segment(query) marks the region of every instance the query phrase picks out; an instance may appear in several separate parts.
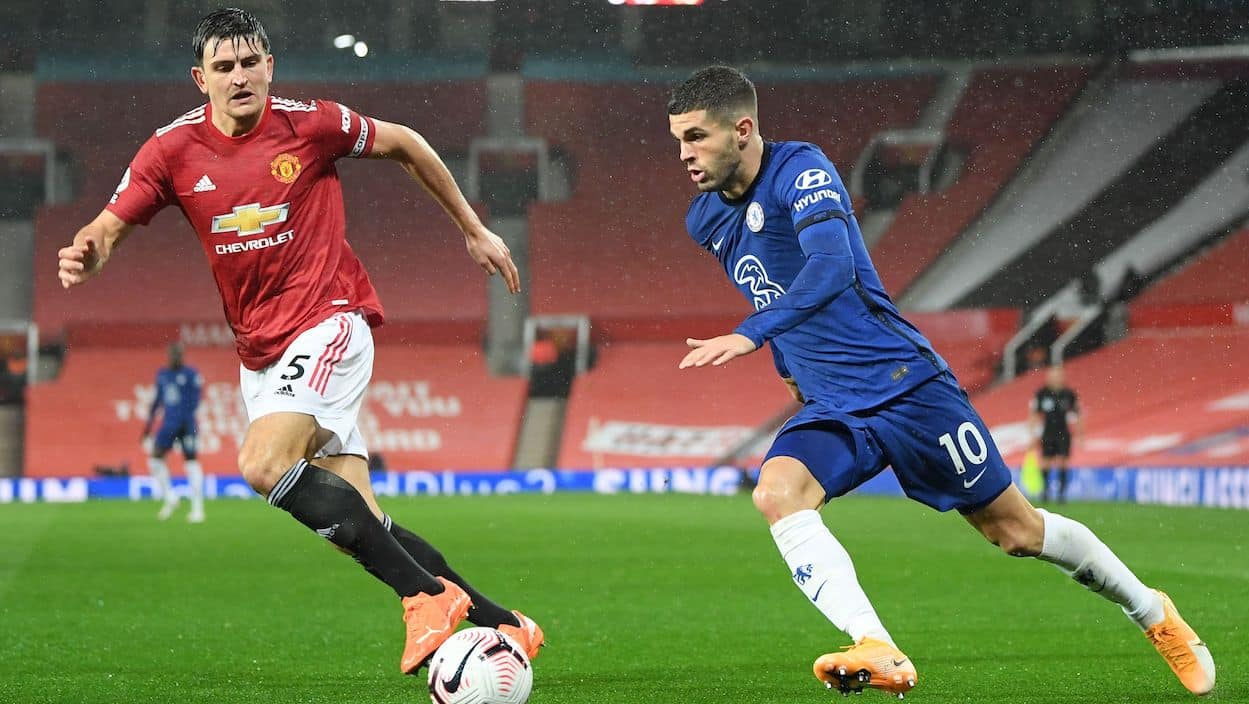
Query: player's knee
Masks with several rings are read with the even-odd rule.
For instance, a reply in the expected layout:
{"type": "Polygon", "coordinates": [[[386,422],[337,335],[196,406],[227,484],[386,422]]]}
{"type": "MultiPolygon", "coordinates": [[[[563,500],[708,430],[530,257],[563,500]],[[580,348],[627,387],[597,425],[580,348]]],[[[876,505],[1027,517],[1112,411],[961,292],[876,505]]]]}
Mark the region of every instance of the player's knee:
{"type": "Polygon", "coordinates": [[[758,511],[762,514],[770,525],[787,516],[810,507],[802,505],[798,498],[798,493],[793,488],[783,483],[771,482],[757,485],[752,494],[753,503],[758,511]]]}
{"type": "Polygon", "coordinates": [[[257,448],[246,443],[240,450],[238,461],[240,472],[249,485],[258,493],[266,497],[279,480],[292,466],[293,462],[287,462],[262,448],[257,448]]]}

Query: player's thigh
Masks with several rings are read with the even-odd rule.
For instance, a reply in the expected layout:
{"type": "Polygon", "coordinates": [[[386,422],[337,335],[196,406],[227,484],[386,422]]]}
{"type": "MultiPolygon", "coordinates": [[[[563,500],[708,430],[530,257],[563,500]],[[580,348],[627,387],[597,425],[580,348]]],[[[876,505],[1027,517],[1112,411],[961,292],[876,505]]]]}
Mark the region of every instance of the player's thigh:
{"type": "Polygon", "coordinates": [[[198,437],[196,428],[193,426],[187,426],[181,431],[177,438],[177,443],[185,459],[189,461],[198,459],[198,437]]]}
{"type": "Polygon", "coordinates": [[[846,494],[881,471],[884,467],[882,454],[878,445],[866,429],[831,420],[820,420],[783,429],[774,441],[766,456],[755,494],[755,505],[772,522],[797,510],[817,508],[830,499],[846,494]]]}
{"type": "Polygon", "coordinates": [[[315,464],[341,477],[357,489],[377,518],[381,519],[383,513],[378,504],[372,487],[366,458],[355,455],[341,454],[339,455],[326,456],[316,460],[315,464]]]}
{"type": "Polygon", "coordinates": [[[1018,556],[1034,556],[1040,553],[1044,538],[1044,522],[1041,515],[1015,486],[1011,485],[990,503],[965,515],[966,520],[988,540],[1010,554],[1018,556]]]}
{"type": "Polygon", "coordinates": [[[905,493],[911,498],[940,511],[956,509],[965,514],[989,504],[1012,484],[1012,476],[985,424],[951,375],[943,374],[917,387],[869,419],[870,426],[883,445],[889,461],[905,493]]]}
{"type": "Polygon", "coordinates": [[[158,458],[163,458],[173,446],[178,436],[179,429],[175,427],[164,424],[163,423],[153,438],[152,451],[152,456],[158,458]]]}

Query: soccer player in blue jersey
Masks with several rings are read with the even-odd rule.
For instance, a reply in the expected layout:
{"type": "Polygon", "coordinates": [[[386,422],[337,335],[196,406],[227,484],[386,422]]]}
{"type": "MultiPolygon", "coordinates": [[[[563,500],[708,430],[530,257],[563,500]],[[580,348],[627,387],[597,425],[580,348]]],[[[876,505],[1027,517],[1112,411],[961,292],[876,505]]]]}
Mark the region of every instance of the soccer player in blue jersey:
{"type": "Polygon", "coordinates": [[[165,457],[176,441],[184,457],[190,503],[189,522],[199,523],[204,521],[203,495],[203,472],[197,457],[197,429],[195,415],[201,399],[202,379],[195,369],[183,363],[182,346],[176,344],[169,346],[168,355],[169,365],[159,370],[156,377],[155,391],[142,436],[143,445],[151,449],[148,464],[150,473],[163,499],[163,505],[158,514],[159,520],[168,520],[177,506],[180,498],[173,490],[165,457]],[[158,410],[161,416],[161,423],[154,439],[150,435],[158,410]]]}
{"type": "Polygon", "coordinates": [[[818,510],[891,465],[907,496],[940,511],[957,509],[981,534],[1008,554],[1048,561],[1091,591],[1115,603],[1138,625],[1188,690],[1201,695],[1214,688],[1215,668],[1209,651],[1162,592],[1147,587],[1085,526],[1064,516],[1034,508],[1017,489],[983,421],[970,404],[947,365],[923,335],[900,314],[884,290],[868,254],[846,190],[833,165],[817,146],[801,142],[767,142],[761,137],[755,87],[742,73],[729,67],[711,67],[698,71],[674,89],[668,108],[671,133],[680,143],[680,157],[699,192],[688,211],[687,228],[694,241],[712,255],[755,309],[731,334],[705,340],[690,339],[681,369],[721,365],[770,343],[777,372],[803,407],[781,428],[762,466],[753,501],[765,518],[796,585],[826,618],[855,641],[849,648],[819,657],[814,664],[815,677],[845,693],[869,686],[902,696],[918,682],[915,665],[897,646],[858,582],[850,556],[821,520],[818,510]]]}

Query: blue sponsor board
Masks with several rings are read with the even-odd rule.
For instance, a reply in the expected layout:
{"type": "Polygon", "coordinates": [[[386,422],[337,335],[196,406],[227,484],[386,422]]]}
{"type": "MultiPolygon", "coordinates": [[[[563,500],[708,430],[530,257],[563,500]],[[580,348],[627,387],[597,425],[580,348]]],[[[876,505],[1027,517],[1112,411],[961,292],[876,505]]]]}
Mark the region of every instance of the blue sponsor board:
{"type": "MultiPolygon", "coordinates": [[[[640,494],[679,493],[728,496],[741,490],[744,473],[736,467],[707,467],[564,470],[537,469],[502,472],[439,471],[384,472],[372,475],[373,487],[378,496],[496,495],[571,492],[606,494],[640,494]]],[[[1077,501],[1116,501],[1166,505],[1249,509],[1249,467],[1215,468],[1098,468],[1073,470],[1067,497],[1077,501]]],[[[81,502],[90,499],[151,499],[154,485],[148,476],[54,479],[0,478],[0,503],[81,502]]],[[[257,498],[240,476],[207,476],[204,490],[207,498],[257,498]]],[[[902,496],[893,472],[885,471],[857,489],[857,494],[902,496]]],[[[175,479],[175,491],[186,493],[185,480],[175,479]]]]}

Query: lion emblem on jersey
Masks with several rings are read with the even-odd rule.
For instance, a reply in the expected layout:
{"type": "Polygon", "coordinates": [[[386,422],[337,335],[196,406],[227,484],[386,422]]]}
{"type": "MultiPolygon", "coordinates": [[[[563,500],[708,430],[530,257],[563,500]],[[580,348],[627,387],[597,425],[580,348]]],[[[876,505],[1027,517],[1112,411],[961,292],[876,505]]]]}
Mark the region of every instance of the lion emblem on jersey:
{"type": "Polygon", "coordinates": [[[785,294],[784,288],[769,279],[768,273],[760,260],[751,254],[739,259],[734,268],[734,279],[737,284],[749,286],[756,310],[761,309],[785,294]]]}
{"type": "Polygon", "coordinates": [[[271,163],[271,173],[275,179],[284,184],[291,184],[297,179],[302,167],[298,157],[288,153],[281,153],[271,163]]]}

